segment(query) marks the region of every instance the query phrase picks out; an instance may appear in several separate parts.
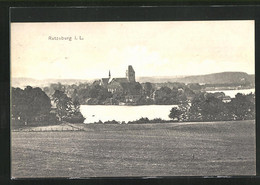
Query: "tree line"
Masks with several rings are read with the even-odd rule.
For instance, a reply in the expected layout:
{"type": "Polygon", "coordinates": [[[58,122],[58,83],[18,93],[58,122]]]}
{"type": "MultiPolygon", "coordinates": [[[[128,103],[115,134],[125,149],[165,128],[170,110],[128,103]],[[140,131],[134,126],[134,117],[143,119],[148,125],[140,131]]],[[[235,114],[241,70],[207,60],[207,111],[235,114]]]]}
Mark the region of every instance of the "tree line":
{"type": "Polygon", "coordinates": [[[73,85],[52,84],[48,87],[44,87],[43,89],[49,97],[53,94],[55,90],[59,90],[65,92],[69,97],[73,98],[77,97],[80,104],[82,105],[86,104],[91,105],[117,105],[121,103],[119,102],[127,103],[127,97],[133,95],[134,95],[134,101],[135,105],[149,105],[153,104],[160,105],[165,105],[178,104],[187,101],[196,95],[194,94],[202,89],[199,84],[190,84],[186,85],[182,83],[164,83],[162,84],[158,83],[154,84],[154,83],[147,82],[142,84],[138,83],[134,84],[130,87],[125,87],[125,91],[121,91],[109,92],[107,88],[103,86],[94,83],[90,84],[86,83],[77,85],[73,84],[73,85]],[[139,93],[133,93],[137,91],[139,93]]]}
{"type": "Polygon", "coordinates": [[[235,97],[229,102],[224,102],[219,98],[213,95],[215,94],[209,93],[201,92],[194,97],[190,104],[186,103],[182,104],[177,107],[173,107],[170,112],[169,117],[174,120],[179,121],[219,121],[242,120],[251,120],[255,119],[255,94],[249,93],[251,94],[245,95],[238,92],[235,97]]]}
{"type": "Polygon", "coordinates": [[[114,120],[104,122],[100,121],[96,122],[96,124],[137,124],[156,123],[160,123],[181,122],[193,122],[198,121],[196,122],[213,121],[223,121],[246,120],[255,120],[255,94],[250,93],[246,95],[239,93],[233,98],[232,98],[230,102],[223,102],[216,94],[210,93],[201,92],[196,94],[193,100],[189,103],[185,102],[181,104],[180,103],[177,107],[173,107],[170,111],[169,117],[172,120],[164,120],[160,118],[150,119],[146,117],[141,118],[133,121],[125,122],[121,122],[114,120]]]}
{"type": "Polygon", "coordinates": [[[14,125],[19,124],[17,125],[46,124],[55,124],[59,122],[67,121],[72,123],[74,122],[81,123],[85,120],[79,109],[80,105],[77,99],[73,99],[67,96],[64,92],[56,89],[51,97],[47,96],[45,92],[39,87],[34,88],[28,85],[24,90],[19,88],[12,88],[11,93],[11,112],[12,122],[14,125]]]}
{"type": "MultiPolygon", "coordinates": [[[[11,95],[11,114],[13,122],[25,125],[35,123],[54,123],[52,124],[65,121],[73,123],[82,123],[84,118],[80,111],[80,104],[100,104],[100,105],[115,104],[124,101],[127,94],[120,92],[110,93],[106,88],[96,84],[63,85],[59,83],[57,84],[52,84],[48,87],[42,89],[38,87],[34,88],[28,85],[25,89],[17,88],[12,88],[11,95]]],[[[209,93],[201,91],[199,84],[190,84],[186,85],[181,83],[171,83],[171,88],[167,86],[156,87],[155,84],[149,83],[142,83],[141,86],[137,86],[141,93],[137,100],[137,105],[145,105],[149,104],[164,105],[178,105],[178,107],[173,107],[168,116],[175,121],[207,121],[230,120],[240,120],[255,119],[255,95],[251,93],[247,95],[238,94],[228,102],[224,102],[225,93],[209,93]]],[[[149,120],[152,122],[166,122],[163,120],[149,120]]],[[[139,123],[147,121],[147,118],[137,121],[139,123]]]]}

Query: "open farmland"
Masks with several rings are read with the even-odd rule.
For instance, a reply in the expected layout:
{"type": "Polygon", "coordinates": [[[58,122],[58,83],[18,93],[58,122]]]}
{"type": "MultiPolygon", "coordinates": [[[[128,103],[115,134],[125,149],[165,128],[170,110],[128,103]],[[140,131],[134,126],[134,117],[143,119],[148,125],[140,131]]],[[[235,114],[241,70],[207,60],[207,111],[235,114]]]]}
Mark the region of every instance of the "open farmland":
{"type": "Polygon", "coordinates": [[[32,132],[20,131],[11,133],[12,155],[12,177],[18,178],[31,177],[81,177],[148,176],[206,176],[229,175],[255,175],[256,162],[255,153],[255,121],[232,121],[234,122],[194,123],[165,123],[157,124],[107,125],[99,124],[85,125],[84,130],[78,131],[64,131],[32,132]]]}

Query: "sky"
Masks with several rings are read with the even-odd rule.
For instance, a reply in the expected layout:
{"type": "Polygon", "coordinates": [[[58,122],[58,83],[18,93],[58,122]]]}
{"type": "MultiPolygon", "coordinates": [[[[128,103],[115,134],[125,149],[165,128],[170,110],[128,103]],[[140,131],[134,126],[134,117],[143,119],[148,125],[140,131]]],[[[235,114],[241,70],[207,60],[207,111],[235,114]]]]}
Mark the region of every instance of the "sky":
{"type": "Polygon", "coordinates": [[[22,77],[40,79],[88,79],[108,77],[108,72],[110,69],[112,77],[124,77],[128,65],[132,65],[137,76],[172,76],[195,75],[207,74],[228,71],[239,71],[251,74],[255,73],[254,21],[251,20],[247,21],[177,21],[163,22],[159,21],[155,22],[98,22],[42,23],[11,23],[11,77],[22,77]],[[71,38],[71,40],[55,40],[56,37],[71,38]]]}

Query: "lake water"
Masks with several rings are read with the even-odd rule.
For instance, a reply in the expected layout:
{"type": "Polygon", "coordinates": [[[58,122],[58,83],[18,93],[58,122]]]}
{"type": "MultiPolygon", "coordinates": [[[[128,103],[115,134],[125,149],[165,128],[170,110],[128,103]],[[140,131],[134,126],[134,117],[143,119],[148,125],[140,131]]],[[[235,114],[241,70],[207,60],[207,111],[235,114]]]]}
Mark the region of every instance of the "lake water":
{"type": "MultiPolygon", "coordinates": [[[[129,106],[109,105],[81,105],[80,109],[82,114],[86,118],[84,122],[85,123],[91,123],[98,122],[100,119],[102,122],[110,120],[110,121],[114,120],[122,122],[123,121],[127,122],[130,121],[134,121],[139,119],[142,117],[146,117],[150,119],[160,118],[165,120],[169,120],[171,119],[167,116],[170,114],[170,110],[174,107],[178,106],[176,105],[153,105],[133,106],[129,106]]],[[[245,94],[254,93],[256,89],[241,89],[243,90],[238,90],[208,91],[206,92],[223,92],[228,96],[232,98],[234,98],[237,93],[241,93],[245,94]]]]}
{"type": "Polygon", "coordinates": [[[167,120],[171,119],[167,116],[170,114],[170,110],[174,107],[176,107],[176,105],[155,105],[133,106],[129,106],[107,105],[81,105],[80,109],[82,114],[86,118],[84,122],[85,123],[89,123],[98,122],[100,119],[103,123],[105,121],[112,120],[121,121],[119,122],[126,121],[124,122],[133,121],[139,119],[142,117],[146,117],[150,119],[160,118],[166,120],[167,120]]]}
{"type": "Polygon", "coordinates": [[[206,91],[210,93],[221,92],[225,93],[226,96],[231,96],[229,97],[234,98],[237,93],[247,94],[254,93],[255,91],[255,89],[253,88],[251,89],[247,89],[233,90],[220,90],[208,91],[206,91]]]}

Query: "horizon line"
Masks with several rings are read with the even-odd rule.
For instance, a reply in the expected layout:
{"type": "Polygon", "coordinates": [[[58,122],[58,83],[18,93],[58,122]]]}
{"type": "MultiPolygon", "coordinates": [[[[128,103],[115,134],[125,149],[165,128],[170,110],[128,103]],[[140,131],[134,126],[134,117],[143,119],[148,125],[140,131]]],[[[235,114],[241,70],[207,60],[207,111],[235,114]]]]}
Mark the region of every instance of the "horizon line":
{"type": "MultiPolygon", "coordinates": [[[[225,73],[245,73],[249,75],[255,75],[255,72],[254,74],[241,71],[225,71],[221,72],[218,72],[202,74],[182,75],[176,75],[168,76],[170,75],[162,76],[136,76],[136,78],[140,78],[155,77],[159,77],[166,78],[168,77],[179,78],[193,76],[201,76],[214,74],[225,73]]],[[[10,79],[15,78],[21,78],[37,80],[93,80],[97,79],[104,78],[104,77],[85,78],[42,78],[26,77],[12,77],[10,74],[10,79]]],[[[119,78],[117,77],[111,77],[114,78],[119,78]]]]}

